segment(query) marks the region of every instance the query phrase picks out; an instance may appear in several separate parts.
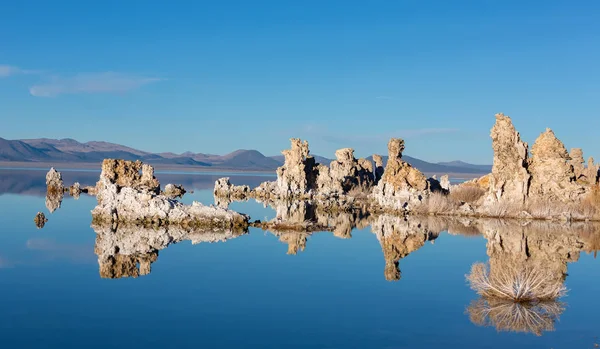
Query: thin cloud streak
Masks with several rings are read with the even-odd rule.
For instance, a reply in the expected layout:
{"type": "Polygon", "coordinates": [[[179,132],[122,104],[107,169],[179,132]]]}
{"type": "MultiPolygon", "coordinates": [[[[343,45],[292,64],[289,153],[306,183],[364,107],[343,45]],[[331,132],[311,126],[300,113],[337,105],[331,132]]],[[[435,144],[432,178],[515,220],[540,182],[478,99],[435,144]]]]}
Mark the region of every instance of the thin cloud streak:
{"type": "Polygon", "coordinates": [[[112,72],[104,72],[100,73],[83,73],[68,77],[55,76],[51,78],[49,82],[35,85],[30,88],[31,95],[38,97],[55,97],[63,94],[106,93],[122,93],[131,91],[151,83],[163,80],[164,79],[144,77],[112,72]]]}
{"type": "Polygon", "coordinates": [[[22,69],[16,66],[0,64],[0,78],[10,77],[11,76],[25,74],[34,74],[39,73],[39,71],[33,70],[28,70],[22,69]]]}
{"type": "Polygon", "coordinates": [[[419,129],[411,129],[399,130],[392,132],[388,132],[380,134],[366,135],[339,135],[323,134],[320,138],[327,142],[337,144],[351,144],[349,143],[374,144],[387,143],[390,138],[397,137],[409,139],[410,138],[415,138],[432,135],[440,134],[455,133],[461,130],[457,128],[423,128],[419,129]]]}

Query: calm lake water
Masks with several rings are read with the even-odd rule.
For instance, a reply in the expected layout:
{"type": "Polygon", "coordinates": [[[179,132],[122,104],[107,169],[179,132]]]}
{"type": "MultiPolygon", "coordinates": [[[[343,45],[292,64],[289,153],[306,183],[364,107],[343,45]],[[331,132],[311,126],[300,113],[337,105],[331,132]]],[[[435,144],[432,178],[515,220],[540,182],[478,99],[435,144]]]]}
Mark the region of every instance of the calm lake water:
{"type": "MultiPolygon", "coordinates": [[[[45,205],[45,171],[25,170],[0,170],[0,334],[2,348],[388,348],[593,348],[600,344],[600,261],[596,259],[592,248],[600,242],[600,231],[583,225],[570,229],[545,225],[522,226],[493,222],[488,230],[449,227],[427,233],[424,223],[376,220],[346,233],[321,232],[299,236],[276,234],[253,228],[245,235],[225,236],[226,241],[196,243],[201,237],[186,239],[157,251],[141,252],[133,262],[138,268],[128,268],[124,259],[111,267],[99,262],[97,233],[90,225],[95,199],[84,194],[77,201],[66,195],[59,209],[50,214],[45,205]],[[475,262],[503,263],[520,257],[567,274],[564,281],[569,293],[559,301],[561,310],[541,327],[491,312],[482,320],[472,305],[480,298],[464,279],[475,262]],[[40,210],[50,219],[43,229],[37,229],[32,218],[40,210]],[[392,226],[396,235],[381,235],[392,226]],[[565,240],[573,243],[567,247],[556,243],[565,240]]],[[[213,204],[212,187],[219,174],[156,174],[162,184],[179,182],[195,193],[184,196],[183,201],[213,204]]],[[[252,201],[233,204],[229,207],[261,220],[275,218],[275,210],[252,201]]],[[[87,186],[97,181],[98,172],[63,172],[65,185],[78,181],[87,186]]],[[[270,177],[231,175],[233,183],[254,186],[270,177]]],[[[526,319],[538,319],[546,316],[525,308],[526,319]]]]}

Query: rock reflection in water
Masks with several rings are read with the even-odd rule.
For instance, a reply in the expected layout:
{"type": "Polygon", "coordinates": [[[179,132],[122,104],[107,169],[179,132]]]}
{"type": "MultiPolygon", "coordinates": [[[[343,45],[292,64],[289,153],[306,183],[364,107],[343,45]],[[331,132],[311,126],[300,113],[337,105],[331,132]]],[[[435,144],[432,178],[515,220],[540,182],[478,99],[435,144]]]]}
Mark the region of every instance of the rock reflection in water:
{"type": "Polygon", "coordinates": [[[99,225],[93,224],[92,228],[96,231],[95,253],[98,257],[99,270],[101,278],[112,278],[135,277],[149,274],[151,270],[151,264],[158,259],[158,251],[185,240],[189,240],[194,244],[205,242],[223,242],[244,235],[248,231],[218,230],[198,230],[175,226],[164,226],[157,228],[137,226],[119,226],[115,228],[109,225],[99,225]]]}
{"type": "Polygon", "coordinates": [[[49,211],[51,213],[55,212],[56,210],[60,208],[63,200],[64,195],[62,191],[60,192],[48,192],[46,195],[45,203],[46,207],[49,211]]]}
{"type": "Polygon", "coordinates": [[[553,331],[555,323],[564,310],[564,304],[557,300],[566,292],[564,284],[567,274],[567,263],[578,261],[580,251],[595,248],[595,238],[600,230],[598,225],[589,223],[559,224],[537,221],[524,224],[514,221],[502,221],[494,220],[481,222],[480,227],[487,242],[487,253],[489,257],[489,268],[477,262],[467,277],[471,283],[472,288],[482,296],[466,309],[472,322],[484,326],[492,326],[501,331],[525,332],[540,335],[545,331],[553,331]]]}

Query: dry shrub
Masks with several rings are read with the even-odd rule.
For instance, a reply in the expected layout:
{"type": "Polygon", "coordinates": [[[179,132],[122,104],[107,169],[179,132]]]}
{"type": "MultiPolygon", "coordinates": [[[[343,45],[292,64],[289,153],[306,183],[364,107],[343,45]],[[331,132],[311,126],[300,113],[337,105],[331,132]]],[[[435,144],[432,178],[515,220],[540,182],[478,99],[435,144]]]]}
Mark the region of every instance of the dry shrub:
{"type": "Polygon", "coordinates": [[[472,289],[482,296],[489,298],[502,299],[517,302],[537,302],[541,301],[554,300],[566,294],[566,289],[562,282],[556,280],[550,270],[540,267],[534,267],[526,265],[508,264],[504,265],[502,269],[496,269],[493,274],[490,271],[489,265],[482,263],[476,263],[472,265],[471,273],[466,277],[472,289]]]}
{"type": "Polygon", "coordinates": [[[437,214],[441,215],[454,213],[460,206],[460,202],[455,201],[448,195],[446,195],[441,192],[432,192],[428,197],[423,199],[420,204],[415,207],[413,211],[417,213],[424,214],[437,214]]]}
{"type": "Polygon", "coordinates": [[[472,203],[478,201],[486,192],[484,189],[476,185],[460,185],[452,188],[449,195],[452,199],[459,202],[472,203]]]}
{"type": "Polygon", "coordinates": [[[527,333],[532,333],[540,337],[544,331],[553,331],[555,323],[564,310],[563,304],[556,301],[547,301],[532,303],[516,303],[512,301],[489,298],[481,298],[471,303],[467,310],[470,320],[475,324],[482,326],[490,326],[495,328],[499,331],[507,331],[527,333]]]}
{"type": "Polygon", "coordinates": [[[496,217],[500,218],[505,217],[515,217],[519,215],[523,210],[523,205],[519,203],[514,202],[505,200],[500,200],[502,201],[497,202],[492,205],[490,205],[485,208],[486,212],[486,216],[491,217],[496,217]]]}

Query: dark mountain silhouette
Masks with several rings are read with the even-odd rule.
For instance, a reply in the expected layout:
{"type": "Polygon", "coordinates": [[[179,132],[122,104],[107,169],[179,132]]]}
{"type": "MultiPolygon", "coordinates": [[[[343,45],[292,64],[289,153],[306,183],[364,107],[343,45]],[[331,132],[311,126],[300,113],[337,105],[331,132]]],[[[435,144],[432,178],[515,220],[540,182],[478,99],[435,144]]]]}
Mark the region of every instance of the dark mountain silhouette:
{"type": "MultiPolygon", "coordinates": [[[[94,164],[99,163],[106,158],[119,158],[129,160],[140,160],[154,165],[173,166],[179,166],[233,170],[272,171],[283,164],[284,156],[280,155],[268,157],[256,150],[241,149],[225,155],[221,155],[187,152],[182,154],[168,153],[152,153],[117,144],[106,142],[90,142],[82,143],[72,139],[51,139],[43,138],[39,139],[7,140],[0,137],[0,161],[5,162],[53,163],[70,164],[94,164]]],[[[491,171],[491,166],[470,164],[460,161],[455,161],[443,163],[431,163],[405,155],[403,159],[423,172],[430,173],[455,173],[474,174],[487,173],[491,171]]],[[[332,160],[318,155],[314,155],[316,161],[322,164],[329,165],[332,160]]],[[[388,161],[386,156],[383,161],[388,161]]]]}

